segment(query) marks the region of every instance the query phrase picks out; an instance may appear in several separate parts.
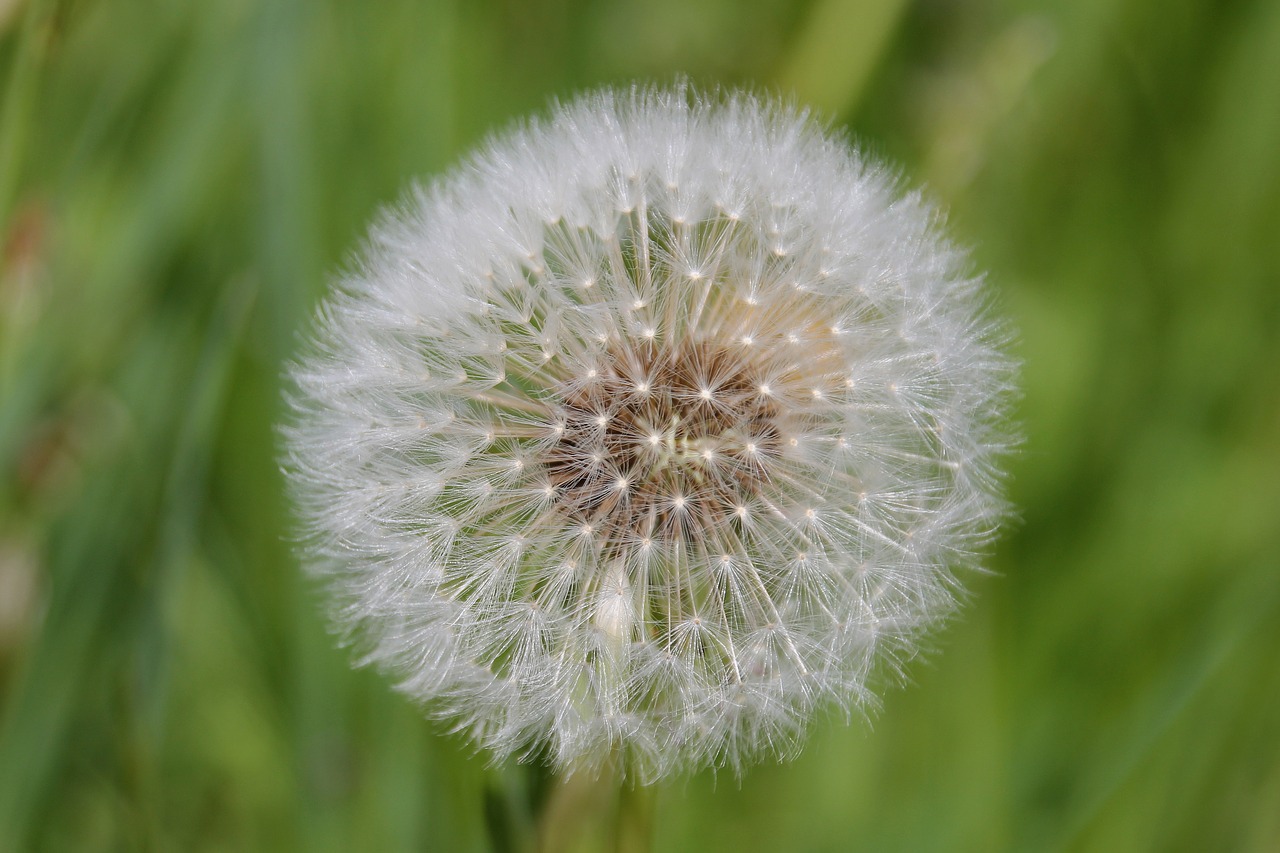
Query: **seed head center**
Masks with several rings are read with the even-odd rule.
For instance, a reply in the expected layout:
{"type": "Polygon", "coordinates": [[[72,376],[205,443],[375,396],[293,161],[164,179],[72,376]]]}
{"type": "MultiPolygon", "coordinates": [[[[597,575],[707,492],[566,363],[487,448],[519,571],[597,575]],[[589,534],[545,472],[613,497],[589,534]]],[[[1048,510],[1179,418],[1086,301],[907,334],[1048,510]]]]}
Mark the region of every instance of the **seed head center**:
{"type": "Polygon", "coordinates": [[[549,402],[555,409],[554,421],[563,423],[546,458],[546,474],[557,495],[557,512],[572,524],[590,523],[616,541],[657,536],[698,539],[716,525],[734,517],[734,508],[747,503],[763,486],[761,461],[778,454],[783,432],[778,401],[759,394],[761,367],[738,348],[705,341],[660,347],[648,342],[606,351],[599,359],[591,382],[557,393],[549,402]]]}

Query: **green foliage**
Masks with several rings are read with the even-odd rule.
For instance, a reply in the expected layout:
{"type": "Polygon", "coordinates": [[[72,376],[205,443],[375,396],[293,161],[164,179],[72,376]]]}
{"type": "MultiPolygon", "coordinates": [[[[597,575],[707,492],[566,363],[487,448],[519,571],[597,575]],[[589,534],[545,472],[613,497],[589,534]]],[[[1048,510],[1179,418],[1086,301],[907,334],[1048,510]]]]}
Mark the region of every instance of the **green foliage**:
{"type": "Polygon", "coordinates": [[[489,850],[494,794],[537,783],[521,768],[490,769],[368,671],[351,671],[292,555],[276,454],[280,372],[313,301],[361,238],[364,223],[412,178],[436,174],[491,129],[581,88],[638,77],[785,87],[822,107],[941,199],[1021,331],[1027,443],[1014,462],[1013,493],[1023,515],[998,546],[997,575],[976,579],[974,600],[873,722],[821,724],[795,763],[755,768],[743,782],[701,776],[658,792],[656,850],[1280,850],[1280,380],[1280,6],[1270,0],[1065,0],[958,3],[736,2],[219,0],[0,1],[0,829],[0,850],[489,850]]]}

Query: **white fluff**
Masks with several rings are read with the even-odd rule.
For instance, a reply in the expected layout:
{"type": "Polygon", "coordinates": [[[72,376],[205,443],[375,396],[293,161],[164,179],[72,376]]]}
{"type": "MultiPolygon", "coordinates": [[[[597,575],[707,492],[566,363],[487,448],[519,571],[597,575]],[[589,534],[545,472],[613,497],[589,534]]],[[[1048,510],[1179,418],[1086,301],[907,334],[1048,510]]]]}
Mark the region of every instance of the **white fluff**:
{"type": "Polygon", "coordinates": [[[1013,369],[964,257],[938,232],[939,216],[915,194],[902,195],[891,175],[792,107],[741,94],[702,98],[682,89],[593,93],[499,137],[442,180],[410,195],[376,225],[363,259],[320,308],[307,355],[292,369],[294,416],[286,431],[286,467],[307,527],[311,567],[332,584],[339,622],[373,663],[398,676],[402,689],[500,757],[541,754],[565,772],[616,761],[641,780],[792,751],[806,722],[825,704],[852,710],[872,700],[867,677],[912,655],[924,631],[953,609],[956,566],[971,565],[1004,513],[999,484],[1013,369]]]}

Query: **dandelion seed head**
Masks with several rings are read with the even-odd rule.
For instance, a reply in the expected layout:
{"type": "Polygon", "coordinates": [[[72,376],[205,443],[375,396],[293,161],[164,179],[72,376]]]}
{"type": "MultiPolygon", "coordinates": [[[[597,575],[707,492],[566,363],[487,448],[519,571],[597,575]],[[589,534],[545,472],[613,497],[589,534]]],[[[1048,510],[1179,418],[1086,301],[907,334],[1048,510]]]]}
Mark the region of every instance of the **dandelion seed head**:
{"type": "Polygon", "coordinates": [[[708,765],[740,769],[765,754],[789,754],[820,708],[865,706],[877,671],[893,672],[955,603],[957,568],[975,566],[1005,511],[999,488],[1013,369],[966,258],[939,233],[939,216],[916,195],[902,195],[886,171],[793,107],[744,95],[696,96],[687,89],[590,94],[497,138],[443,180],[415,191],[376,225],[362,259],[320,307],[308,353],[296,365],[285,463],[307,532],[309,565],[333,590],[338,622],[371,662],[400,678],[400,688],[499,757],[539,755],[568,772],[616,760],[643,782],[708,765]]]}

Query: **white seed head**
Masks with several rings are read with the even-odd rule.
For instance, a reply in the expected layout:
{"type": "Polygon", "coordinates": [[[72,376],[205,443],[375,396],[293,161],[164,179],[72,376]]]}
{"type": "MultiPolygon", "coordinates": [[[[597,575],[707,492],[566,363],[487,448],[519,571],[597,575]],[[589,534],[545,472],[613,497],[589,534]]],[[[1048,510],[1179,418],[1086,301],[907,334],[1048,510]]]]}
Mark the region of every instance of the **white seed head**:
{"type": "Polygon", "coordinates": [[[823,707],[861,708],[873,700],[867,679],[915,653],[923,633],[954,608],[956,567],[973,566],[1004,512],[999,486],[1013,368],[965,258],[938,232],[939,215],[916,195],[901,195],[889,174],[796,109],[744,95],[699,97],[682,89],[596,93],[495,139],[450,176],[414,193],[376,225],[362,260],[321,307],[307,354],[296,365],[285,465],[308,531],[308,562],[332,584],[339,622],[373,663],[398,676],[401,688],[500,757],[538,755],[568,772],[616,760],[640,779],[792,752],[806,723],[823,707]]]}

